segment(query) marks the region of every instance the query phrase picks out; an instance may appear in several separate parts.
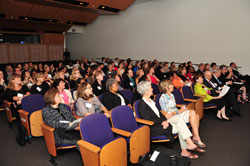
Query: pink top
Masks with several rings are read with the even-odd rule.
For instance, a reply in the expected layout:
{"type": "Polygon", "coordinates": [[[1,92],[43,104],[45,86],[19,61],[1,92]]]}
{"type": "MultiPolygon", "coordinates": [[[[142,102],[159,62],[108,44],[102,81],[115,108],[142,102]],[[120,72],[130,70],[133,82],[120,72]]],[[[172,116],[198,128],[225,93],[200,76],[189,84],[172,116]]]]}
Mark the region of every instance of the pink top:
{"type": "Polygon", "coordinates": [[[63,90],[62,94],[61,92],[60,95],[64,101],[64,102],[67,106],[69,103],[69,97],[65,91],[63,90]]]}
{"type": "Polygon", "coordinates": [[[148,74],[150,78],[151,82],[152,83],[157,84],[157,80],[156,77],[149,74],[148,74]]]}

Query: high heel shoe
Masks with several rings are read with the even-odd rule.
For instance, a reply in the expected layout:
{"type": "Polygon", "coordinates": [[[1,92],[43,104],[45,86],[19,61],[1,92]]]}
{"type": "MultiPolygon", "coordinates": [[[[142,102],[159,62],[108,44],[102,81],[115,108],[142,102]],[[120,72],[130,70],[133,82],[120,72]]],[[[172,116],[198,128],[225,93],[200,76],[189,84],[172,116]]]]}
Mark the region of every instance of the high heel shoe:
{"type": "Polygon", "coordinates": [[[220,121],[224,121],[224,120],[221,116],[221,118],[217,116],[216,115],[216,119],[220,121]]]}
{"type": "Polygon", "coordinates": [[[227,119],[222,117],[221,116],[222,120],[227,121],[231,121],[233,120],[229,118],[227,119]]]}

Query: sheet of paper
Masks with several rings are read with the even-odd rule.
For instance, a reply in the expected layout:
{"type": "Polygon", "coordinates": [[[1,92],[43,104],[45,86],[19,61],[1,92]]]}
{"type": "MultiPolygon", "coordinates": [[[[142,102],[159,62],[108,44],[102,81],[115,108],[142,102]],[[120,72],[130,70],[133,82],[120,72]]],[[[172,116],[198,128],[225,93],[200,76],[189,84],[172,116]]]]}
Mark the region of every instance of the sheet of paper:
{"type": "Polygon", "coordinates": [[[222,91],[223,92],[218,95],[221,96],[223,97],[228,91],[229,91],[230,87],[226,85],[224,85],[222,91]]]}

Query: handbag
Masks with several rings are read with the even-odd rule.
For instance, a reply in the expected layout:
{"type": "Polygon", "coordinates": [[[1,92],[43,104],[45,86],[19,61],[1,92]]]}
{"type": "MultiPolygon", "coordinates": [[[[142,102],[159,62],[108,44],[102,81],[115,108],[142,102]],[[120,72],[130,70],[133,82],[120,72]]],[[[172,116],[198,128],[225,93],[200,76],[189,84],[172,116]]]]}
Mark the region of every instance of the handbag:
{"type": "Polygon", "coordinates": [[[152,151],[147,153],[142,157],[140,158],[139,162],[139,166],[189,166],[191,164],[190,159],[172,154],[172,155],[167,154],[155,151],[152,151]],[[157,154],[154,154],[155,153],[157,154]]]}

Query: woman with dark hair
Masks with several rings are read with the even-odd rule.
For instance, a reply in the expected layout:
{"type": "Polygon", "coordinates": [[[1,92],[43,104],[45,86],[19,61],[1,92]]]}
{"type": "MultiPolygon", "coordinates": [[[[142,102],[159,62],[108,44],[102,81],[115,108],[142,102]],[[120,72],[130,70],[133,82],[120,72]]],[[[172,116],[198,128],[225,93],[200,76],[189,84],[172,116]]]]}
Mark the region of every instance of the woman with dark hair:
{"type": "Polygon", "coordinates": [[[150,82],[159,85],[157,84],[161,81],[155,76],[155,68],[152,66],[148,68],[147,77],[150,82]]]}
{"type": "Polygon", "coordinates": [[[217,119],[221,120],[230,121],[232,120],[230,119],[226,116],[225,109],[226,102],[224,98],[221,97],[223,96],[212,96],[212,88],[210,88],[206,87],[203,83],[203,75],[199,73],[197,73],[195,77],[195,80],[196,82],[194,86],[194,90],[195,94],[199,95],[203,95],[206,97],[202,100],[206,103],[212,103],[216,105],[218,110],[217,115],[217,119]]]}
{"type": "Polygon", "coordinates": [[[6,89],[7,88],[6,83],[4,79],[4,75],[3,71],[0,70],[0,105],[2,105],[2,101],[3,101],[5,97],[5,93],[6,89]]]}
{"type": "Polygon", "coordinates": [[[62,103],[63,103],[71,107],[72,109],[73,107],[73,105],[74,101],[72,97],[71,92],[69,90],[65,89],[65,84],[64,80],[60,79],[56,79],[55,81],[54,79],[53,86],[56,90],[57,88],[59,92],[59,96],[60,95],[62,99],[62,103]]]}
{"type": "Polygon", "coordinates": [[[108,110],[112,110],[115,107],[121,105],[127,105],[132,108],[132,107],[128,100],[127,101],[119,91],[119,87],[118,83],[115,79],[111,78],[112,79],[108,79],[106,83],[106,90],[107,90],[103,95],[103,100],[102,102],[104,105],[108,110]]]}
{"type": "Polygon", "coordinates": [[[22,72],[22,76],[23,84],[25,85],[30,89],[34,83],[34,81],[31,77],[30,75],[30,71],[26,70],[22,72]]]}
{"type": "Polygon", "coordinates": [[[124,83],[124,89],[130,89],[133,93],[133,89],[134,89],[136,85],[133,77],[133,73],[132,69],[127,69],[126,71],[126,75],[124,76],[124,80],[123,85],[124,83]]]}
{"type": "Polygon", "coordinates": [[[55,128],[54,135],[55,143],[58,144],[77,144],[77,141],[81,139],[79,130],[79,126],[72,129],[70,129],[71,126],[73,121],[76,120],[68,109],[66,105],[61,103],[62,101],[58,90],[56,89],[51,89],[46,92],[44,97],[45,101],[48,105],[48,106],[42,109],[42,116],[45,123],[46,124],[54,128],[55,128]]]}
{"type": "Polygon", "coordinates": [[[76,115],[85,117],[91,114],[96,113],[101,113],[101,112],[105,113],[106,116],[109,117],[109,113],[105,106],[103,106],[103,105],[99,100],[93,93],[91,85],[89,83],[85,82],[86,83],[81,83],[77,90],[77,96],[78,98],[76,102],[76,109],[77,107],[76,115]]]}

